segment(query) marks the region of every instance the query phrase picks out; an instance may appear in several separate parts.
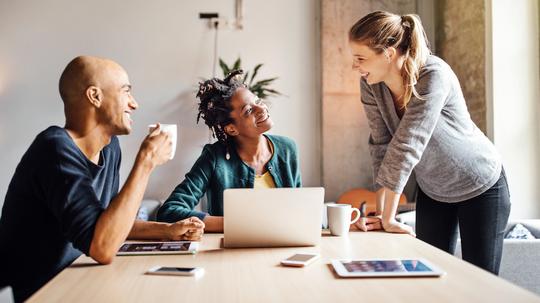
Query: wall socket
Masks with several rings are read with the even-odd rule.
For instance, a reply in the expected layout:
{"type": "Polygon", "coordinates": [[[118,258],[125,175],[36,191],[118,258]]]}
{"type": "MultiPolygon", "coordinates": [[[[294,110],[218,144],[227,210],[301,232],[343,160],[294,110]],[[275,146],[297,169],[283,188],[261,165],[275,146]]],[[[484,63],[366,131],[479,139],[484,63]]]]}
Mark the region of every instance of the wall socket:
{"type": "Polygon", "coordinates": [[[224,18],[220,18],[218,13],[212,12],[202,12],[200,13],[199,14],[199,19],[207,20],[208,24],[208,27],[212,29],[242,29],[238,25],[236,20],[231,20],[224,18]]]}

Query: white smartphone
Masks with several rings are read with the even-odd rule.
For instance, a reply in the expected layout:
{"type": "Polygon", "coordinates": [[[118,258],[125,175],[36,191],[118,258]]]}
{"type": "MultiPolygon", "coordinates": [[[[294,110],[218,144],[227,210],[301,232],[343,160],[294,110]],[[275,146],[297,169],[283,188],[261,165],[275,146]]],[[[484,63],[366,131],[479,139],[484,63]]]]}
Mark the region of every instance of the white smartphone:
{"type": "Polygon", "coordinates": [[[204,269],[199,267],[168,267],[157,266],[150,268],[146,273],[146,274],[155,275],[164,275],[185,276],[196,276],[200,275],[204,273],[204,269]]]}
{"type": "Polygon", "coordinates": [[[319,254],[313,253],[300,253],[292,256],[286,259],[281,261],[281,264],[287,266],[301,267],[306,266],[310,264],[319,258],[319,254]]]}

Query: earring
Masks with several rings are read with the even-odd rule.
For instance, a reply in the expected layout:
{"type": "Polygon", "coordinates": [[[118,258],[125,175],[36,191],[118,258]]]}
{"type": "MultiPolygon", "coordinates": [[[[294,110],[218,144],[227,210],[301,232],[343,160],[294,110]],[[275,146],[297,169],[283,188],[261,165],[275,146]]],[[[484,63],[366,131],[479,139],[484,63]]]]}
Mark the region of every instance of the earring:
{"type": "Polygon", "coordinates": [[[226,155],[225,156],[226,160],[230,160],[230,154],[228,149],[227,147],[226,155]]]}

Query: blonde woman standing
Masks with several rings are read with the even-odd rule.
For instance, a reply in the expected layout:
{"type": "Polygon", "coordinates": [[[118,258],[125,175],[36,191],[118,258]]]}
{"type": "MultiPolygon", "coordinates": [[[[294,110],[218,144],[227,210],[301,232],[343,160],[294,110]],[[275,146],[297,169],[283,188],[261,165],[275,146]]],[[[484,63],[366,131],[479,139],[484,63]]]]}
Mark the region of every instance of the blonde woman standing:
{"type": "Polygon", "coordinates": [[[471,119],[457,78],[450,66],[441,59],[431,54],[420,19],[415,15],[400,16],[380,10],[367,15],[354,24],[349,32],[350,46],[353,57],[353,68],[359,72],[361,77],[361,97],[371,130],[369,144],[377,193],[377,216],[362,221],[356,225],[363,231],[382,229],[388,232],[415,234],[410,227],[396,221],[395,216],[400,194],[411,174],[415,174],[419,187],[416,216],[416,233],[418,238],[450,253],[455,251],[458,226],[462,243],[463,259],[497,275],[499,269],[504,232],[510,211],[509,189],[499,155],[490,141],[477,127],[471,119]]]}

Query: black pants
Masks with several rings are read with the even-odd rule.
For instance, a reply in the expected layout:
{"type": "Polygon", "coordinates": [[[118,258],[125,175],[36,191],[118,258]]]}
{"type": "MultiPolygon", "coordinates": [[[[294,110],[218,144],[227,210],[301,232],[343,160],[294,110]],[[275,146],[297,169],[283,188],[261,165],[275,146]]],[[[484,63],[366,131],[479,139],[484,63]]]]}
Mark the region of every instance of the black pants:
{"type": "Polygon", "coordinates": [[[456,248],[457,232],[458,225],[461,238],[462,256],[464,260],[493,273],[498,274],[501,260],[504,232],[507,224],[511,206],[508,186],[504,170],[502,170],[499,180],[489,189],[478,196],[462,202],[454,203],[439,202],[430,198],[419,188],[416,210],[416,234],[419,239],[447,252],[453,254],[456,248]]]}

